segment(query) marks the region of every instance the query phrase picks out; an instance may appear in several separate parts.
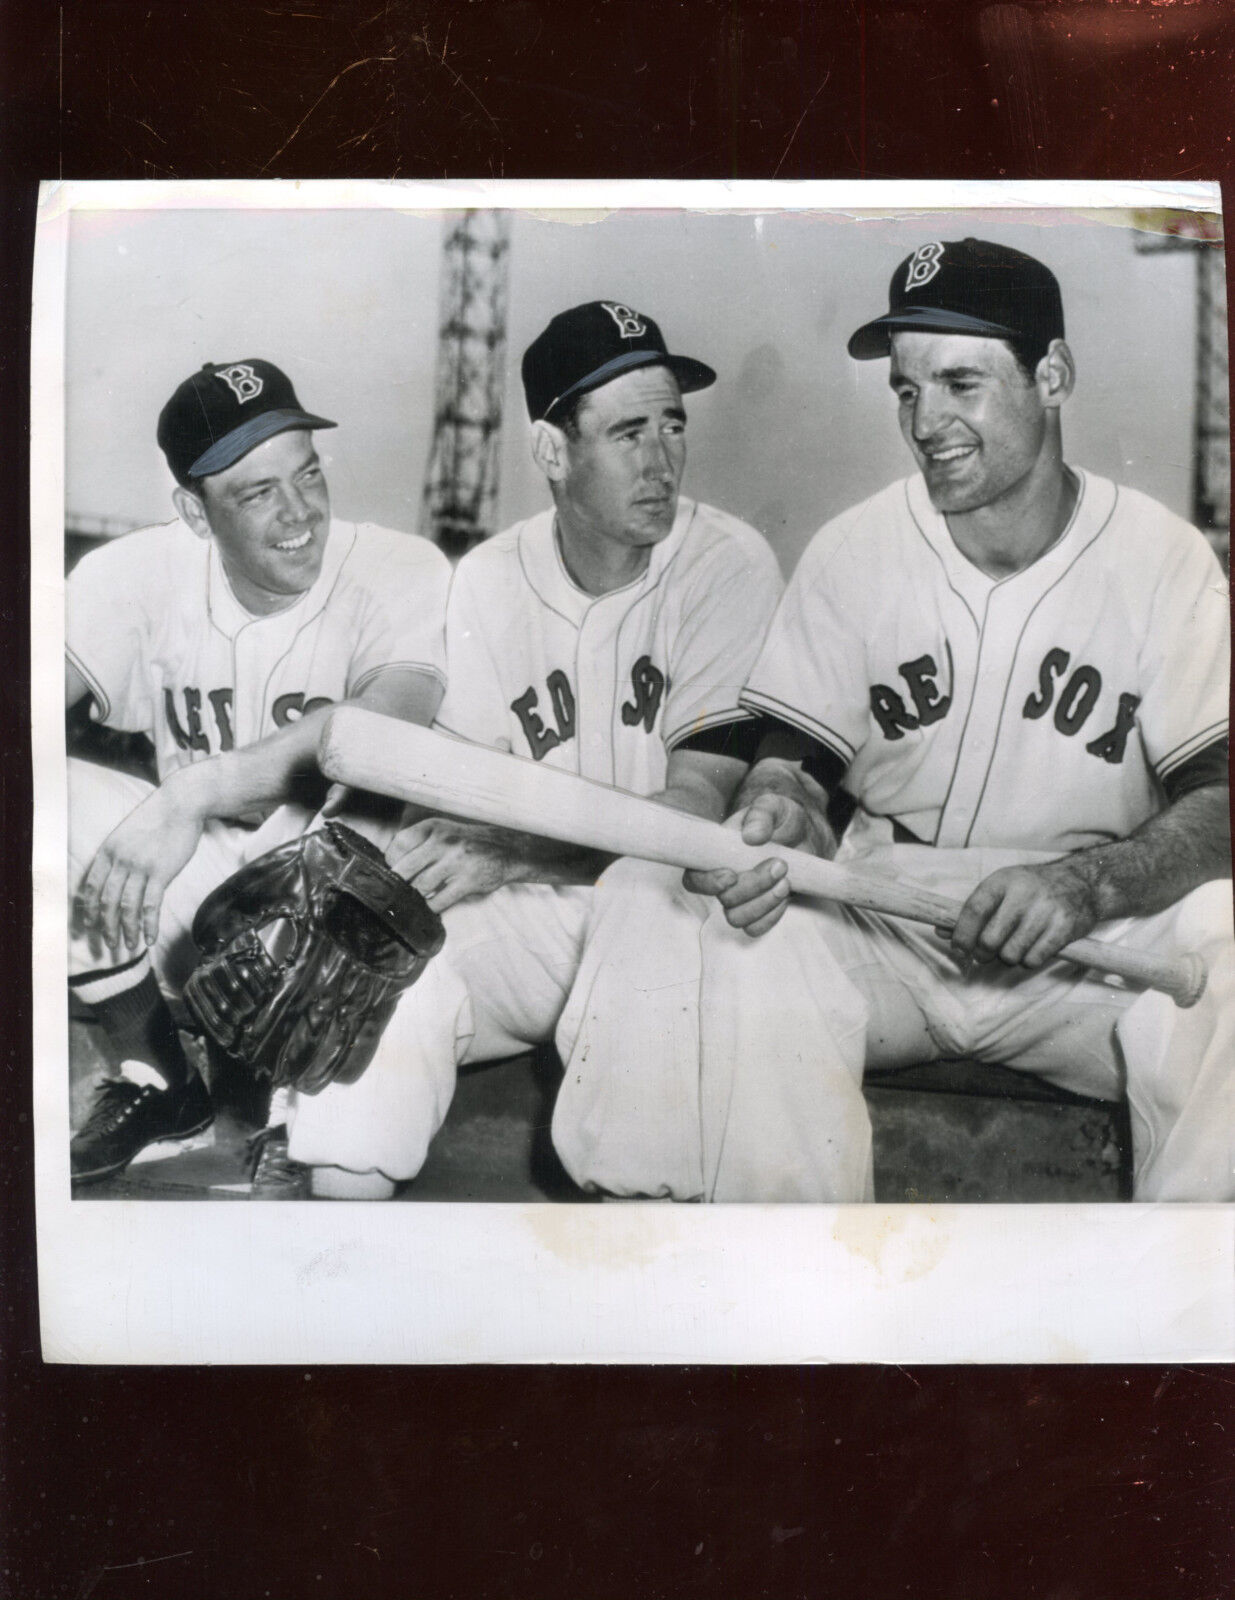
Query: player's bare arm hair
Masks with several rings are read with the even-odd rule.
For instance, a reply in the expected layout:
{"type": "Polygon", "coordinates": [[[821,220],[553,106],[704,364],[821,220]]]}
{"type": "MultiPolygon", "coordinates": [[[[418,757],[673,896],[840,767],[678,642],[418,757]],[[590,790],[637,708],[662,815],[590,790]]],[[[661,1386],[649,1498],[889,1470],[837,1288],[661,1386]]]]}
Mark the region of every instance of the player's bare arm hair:
{"type": "Polygon", "coordinates": [[[1064,858],[1092,895],[1096,921],[1106,921],[1125,916],[1149,916],[1174,904],[1204,883],[1231,876],[1230,803],[1229,784],[1210,784],[1183,794],[1163,811],[1140,826],[1126,839],[1086,849],[1064,858]]]}

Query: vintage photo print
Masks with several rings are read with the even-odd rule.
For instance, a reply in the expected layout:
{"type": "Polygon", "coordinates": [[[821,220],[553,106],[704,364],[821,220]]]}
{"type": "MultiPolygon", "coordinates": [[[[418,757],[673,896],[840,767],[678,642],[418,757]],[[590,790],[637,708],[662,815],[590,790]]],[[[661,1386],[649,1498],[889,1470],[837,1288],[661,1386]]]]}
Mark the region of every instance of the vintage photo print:
{"type": "Polygon", "coordinates": [[[1228,790],[1230,441],[1226,288],[1217,184],[102,184],[45,185],[35,259],[33,493],[37,1206],[44,1355],[64,1361],[877,1360],[1203,1360],[1232,1354],[1235,989],[1228,790]]]}

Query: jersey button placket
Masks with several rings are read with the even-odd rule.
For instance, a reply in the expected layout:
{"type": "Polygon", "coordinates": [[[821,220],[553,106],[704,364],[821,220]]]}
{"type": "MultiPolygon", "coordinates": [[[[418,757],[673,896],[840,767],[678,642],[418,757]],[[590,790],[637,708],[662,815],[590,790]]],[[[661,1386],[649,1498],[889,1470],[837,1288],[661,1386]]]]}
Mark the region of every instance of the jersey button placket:
{"type": "Polygon", "coordinates": [[[590,605],[580,625],[576,670],[577,688],[576,720],[579,731],[579,756],[582,775],[604,783],[613,783],[615,768],[611,743],[602,724],[606,716],[612,720],[616,714],[615,699],[613,628],[609,618],[610,609],[602,596],[590,605]]]}
{"type": "Polygon", "coordinates": [[[232,642],[234,698],[233,713],[237,746],[242,748],[256,741],[260,736],[264,707],[255,701],[255,686],[259,680],[257,676],[257,630],[250,623],[239,629],[232,642]]]}
{"type": "Polygon", "coordinates": [[[936,843],[942,848],[964,847],[981,798],[994,753],[1007,684],[1015,654],[1016,636],[1010,612],[1008,591],[995,588],[988,593],[978,647],[973,693],[951,790],[940,824],[936,843]]]}

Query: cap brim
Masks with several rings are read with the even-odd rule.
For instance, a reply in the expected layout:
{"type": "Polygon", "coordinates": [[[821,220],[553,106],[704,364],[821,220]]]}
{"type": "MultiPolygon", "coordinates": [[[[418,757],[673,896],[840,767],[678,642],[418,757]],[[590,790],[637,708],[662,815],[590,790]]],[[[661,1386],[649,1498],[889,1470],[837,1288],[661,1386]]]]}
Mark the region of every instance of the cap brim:
{"type": "Polygon", "coordinates": [[[682,393],[696,392],[714,384],[718,375],[712,368],[694,359],[655,351],[644,350],[629,352],[608,361],[556,397],[543,414],[546,420],[566,403],[582,395],[593,391],[627,372],[643,367],[664,366],[674,374],[682,393]]]}
{"type": "Polygon", "coordinates": [[[890,355],[890,334],[899,331],[952,332],[984,337],[1013,338],[1016,331],[1008,327],[947,309],[923,306],[888,314],[862,326],[849,339],[847,347],[850,356],[858,360],[868,360],[890,355]]]}
{"type": "Polygon", "coordinates": [[[296,429],[312,430],[337,427],[335,422],[298,410],[271,410],[255,416],[213,443],[188,469],[188,476],[195,478],[208,476],[226,469],[259,444],[281,432],[296,429]]]}

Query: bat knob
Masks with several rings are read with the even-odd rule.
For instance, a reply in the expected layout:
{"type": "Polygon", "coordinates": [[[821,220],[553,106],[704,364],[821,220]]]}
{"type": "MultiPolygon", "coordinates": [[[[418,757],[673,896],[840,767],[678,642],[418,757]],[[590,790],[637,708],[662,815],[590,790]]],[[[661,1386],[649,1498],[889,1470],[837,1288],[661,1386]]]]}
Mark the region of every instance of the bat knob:
{"type": "Polygon", "coordinates": [[[1172,996],[1180,1008],[1188,1008],[1196,1004],[1204,994],[1207,982],[1207,970],[1201,957],[1194,952],[1185,954],[1174,962],[1178,974],[1171,986],[1172,996]]]}

